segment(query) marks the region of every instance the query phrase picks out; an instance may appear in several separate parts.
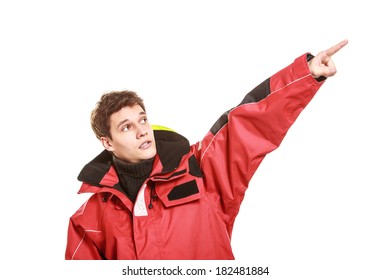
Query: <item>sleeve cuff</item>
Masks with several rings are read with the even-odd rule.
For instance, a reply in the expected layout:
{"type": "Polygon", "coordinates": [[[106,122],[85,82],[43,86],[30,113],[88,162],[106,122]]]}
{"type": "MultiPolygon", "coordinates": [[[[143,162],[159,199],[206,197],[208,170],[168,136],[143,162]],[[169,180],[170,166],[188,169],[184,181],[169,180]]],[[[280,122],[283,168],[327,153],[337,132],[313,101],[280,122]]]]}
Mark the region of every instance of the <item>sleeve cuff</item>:
{"type": "MultiPolygon", "coordinates": [[[[306,56],[306,61],[308,62],[315,57],[313,56],[315,55],[310,54],[312,53],[307,53],[306,56]]],[[[321,82],[327,79],[326,78],[325,76],[321,76],[317,78],[314,79],[318,82],[321,82]]]]}

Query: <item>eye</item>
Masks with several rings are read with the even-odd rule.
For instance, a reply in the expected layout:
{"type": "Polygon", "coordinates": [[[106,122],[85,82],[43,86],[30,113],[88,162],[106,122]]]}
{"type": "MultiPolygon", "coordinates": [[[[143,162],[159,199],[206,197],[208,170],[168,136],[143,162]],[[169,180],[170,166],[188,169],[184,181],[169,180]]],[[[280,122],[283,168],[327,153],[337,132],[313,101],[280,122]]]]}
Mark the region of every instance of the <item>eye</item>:
{"type": "Polygon", "coordinates": [[[147,122],[147,118],[145,117],[146,118],[142,118],[140,122],[142,124],[146,124],[147,122]]]}
{"type": "Polygon", "coordinates": [[[122,131],[125,132],[130,130],[131,126],[129,125],[125,125],[122,127],[122,131]]]}

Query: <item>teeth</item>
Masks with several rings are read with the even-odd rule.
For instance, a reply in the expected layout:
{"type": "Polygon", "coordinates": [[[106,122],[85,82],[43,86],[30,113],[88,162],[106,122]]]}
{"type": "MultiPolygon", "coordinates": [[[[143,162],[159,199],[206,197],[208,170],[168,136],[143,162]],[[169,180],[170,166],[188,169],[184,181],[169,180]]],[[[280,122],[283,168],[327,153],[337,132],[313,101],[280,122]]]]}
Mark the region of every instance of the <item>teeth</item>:
{"type": "Polygon", "coordinates": [[[148,142],[145,142],[139,147],[142,148],[148,144],[150,142],[146,141],[148,142]]]}

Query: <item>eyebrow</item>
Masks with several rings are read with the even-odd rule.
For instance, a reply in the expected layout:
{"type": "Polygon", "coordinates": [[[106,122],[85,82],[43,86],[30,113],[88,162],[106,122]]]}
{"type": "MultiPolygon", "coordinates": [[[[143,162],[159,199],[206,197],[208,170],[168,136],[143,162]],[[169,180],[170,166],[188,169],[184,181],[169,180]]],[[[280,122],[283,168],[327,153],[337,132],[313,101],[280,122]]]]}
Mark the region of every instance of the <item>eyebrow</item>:
{"type": "MultiPolygon", "coordinates": [[[[133,122],[128,119],[126,119],[122,120],[118,125],[117,128],[119,129],[124,123],[128,122],[132,123],[130,122],[133,122]]],[[[146,114],[146,112],[142,111],[139,113],[139,116],[145,116],[146,114]]]]}

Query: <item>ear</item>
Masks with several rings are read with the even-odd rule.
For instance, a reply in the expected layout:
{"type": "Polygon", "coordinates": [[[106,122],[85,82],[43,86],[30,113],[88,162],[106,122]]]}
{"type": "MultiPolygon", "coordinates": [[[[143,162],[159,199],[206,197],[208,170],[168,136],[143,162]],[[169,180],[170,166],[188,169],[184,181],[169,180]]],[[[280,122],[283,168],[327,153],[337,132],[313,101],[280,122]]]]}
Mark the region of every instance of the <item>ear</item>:
{"type": "Polygon", "coordinates": [[[102,144],[106,150],[113,152],[114,150],[114,148],[112,144],[110,139],[107,137],[101,137],[100,139],[102,144]]]}

